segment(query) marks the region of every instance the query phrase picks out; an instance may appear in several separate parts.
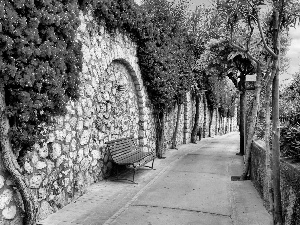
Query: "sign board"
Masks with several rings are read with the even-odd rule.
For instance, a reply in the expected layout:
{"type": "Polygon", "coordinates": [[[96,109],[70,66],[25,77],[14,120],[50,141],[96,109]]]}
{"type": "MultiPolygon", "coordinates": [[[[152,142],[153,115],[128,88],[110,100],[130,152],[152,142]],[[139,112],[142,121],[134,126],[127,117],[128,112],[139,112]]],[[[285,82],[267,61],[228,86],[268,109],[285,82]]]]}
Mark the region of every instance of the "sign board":
{"type": "Polygon", "coordinates": [[[255,90],[255,81],[246,81],[246,90],[255,90]]]}

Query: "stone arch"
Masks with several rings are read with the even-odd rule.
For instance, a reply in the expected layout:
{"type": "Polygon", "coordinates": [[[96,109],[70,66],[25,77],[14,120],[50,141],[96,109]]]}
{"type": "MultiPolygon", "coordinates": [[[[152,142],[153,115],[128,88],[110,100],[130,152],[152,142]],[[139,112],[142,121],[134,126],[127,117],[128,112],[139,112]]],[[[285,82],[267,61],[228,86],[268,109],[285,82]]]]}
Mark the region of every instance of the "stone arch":
{"type": "Polygon", "coordinates": [[[146,145],[146,141],[145,134],[144,129],[145,131],[145,97],[143,93],[142,83],[141,79],[138,75],[138,71],[135,71],[135,70],[131,64],[126,59],[122,58],[118,58],[114,59],[109,63],[107,68],[111,65],[115,63],[118,63],[124,66],[127,70],[127,71],[131,78],[133,83],[135,94],[137,100],[138,114],[139,115],[138,120],[138,135],[139,145],[142,147],[146,145]]]}

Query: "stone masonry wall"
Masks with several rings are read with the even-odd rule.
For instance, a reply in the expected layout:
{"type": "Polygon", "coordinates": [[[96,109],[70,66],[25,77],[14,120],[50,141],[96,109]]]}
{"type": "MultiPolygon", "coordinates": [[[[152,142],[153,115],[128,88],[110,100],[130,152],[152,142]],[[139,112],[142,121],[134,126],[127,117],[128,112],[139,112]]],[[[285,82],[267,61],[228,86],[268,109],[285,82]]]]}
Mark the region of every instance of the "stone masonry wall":
{"type": "MultiPolygon", "coordinates": [[[[130,38],[120,33],[112,36],[102,27],[97,25],[91,16],[80,14],[81,24],[78,31],[78,40],[82,41],[83,61],[83,69],[81,74],[80,99],[67,105],[67,115],[55,118],[56,124],[52,127],[46,128],[51,131],[47,141],[40,145],[36,144],[31,152],[24,158],[24,166],[29,186],[35,195],[39,208],[38,219],[43,219],[85,192],[85,187],[95,182],[102,180],[103,159],[105,148],[105,142],[111,140],[132,135],[138,139],[140,145],[146,151],[155,149],[154,135],[155,131],[151,107],[141,77],[136,54],[136,44],[130,38]]],[[[4,169],[0,168],[0,221],[5,219],[4,225],[19,219],[19,211],[15,206],[13,194],[13,189],[9,187],[10,181],[4,169]]]]}
{"type": "MultiPolygon", "coordinates": [[[[133,136],[137,138],[140,146],[146,151],[155,151],[155,125],[152,107],[143,84],[136,54],[137,49],[136,45],[127,35],[118,32],[112,36],[102,26],[98,26],[91,15],[80,13],[81,24],[78,30],[77,38],[82,42],[83,60],[83,67],[81,75],[80,96],[79,100],[69,102],[67,106],[67,115],[55,118],[56,124],[47,128],[50,132],[49,137],[41,144],[35,144],[32,150],[24,159],[25,177],[30,188],[34,194],[38,207],[38,219],[43,219],[72,201],[84,193],[86,187],[95,182],[101,181],[105,172],[103,164],[105,153],[105,142],[124,137],[133,136]]],[[[0,158],[0,224],[22,224],[22,209],[19,195],[2,164],[0,158]]],[[[180,121],[177,138],[177,145],[190,142],[190,137],[195,115],[195,103],[190,94],[186,94],[186,101],[182,106],[180,121]]],[[[176,106],[172,111],[167,113],[166,117],[165,138],[166,142],[165,147],[169,149],[174,130],[178,107],[176,106]]],[[[201,102],[200,109],[200,124],[203,124],[204,106],[201,102]]],[[[209,116],[207,112],[207,125],[209,120],[209,116]]],[[[212,128],[216,127],[214,121],[212,128]]]]}
{"type": "MultiPolygon", "coordinates": [[[[281,192],[283,211],[283,216],[285,221],[284,225],[296,225],[300,224],[300,167],[300,163],[294,163],[290,160],[286,159],[281,159],[280,166],[281,172],[280,177],[281,175],[281,192]]],[[[265,154],[264,143],[261,141],[256,141],[252,144],[251,167],[251,179],[257,189],[261,195],[264,201],[264,204],[268,210],[269,207],[266,178],[265,161],[265,154]]]]}

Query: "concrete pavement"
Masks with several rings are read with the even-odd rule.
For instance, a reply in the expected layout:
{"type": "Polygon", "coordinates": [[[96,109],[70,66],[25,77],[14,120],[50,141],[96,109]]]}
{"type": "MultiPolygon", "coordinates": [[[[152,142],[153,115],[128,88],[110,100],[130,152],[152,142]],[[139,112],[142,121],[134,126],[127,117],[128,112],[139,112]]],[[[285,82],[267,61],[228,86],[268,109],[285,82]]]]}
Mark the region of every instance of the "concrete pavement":
{"type": "MultiPolygon", "coordinates": [[[[263,206],[263,202],[250,181],[231,181],[231,176],[237,176],[241,174],[242,166],[242,157],[235,155],[239,147],[239,133],[231,133],[220,137],[202,139],[198,144],[190,144],[179,146],[178,150],[169,150],[166,154],[166,159],[156,159],[153,167],[157,170],[139,169],[135,177],[138,184],[132,184],[120,181],[107,181],[92,185],[83,196],[44,220],[39,224],[52,225],[71,225],[75,224],[90,225],[102,224],[107,225],[123,225],[127,224],[146,225],[183,225],[187,224],[208,225],[265,225],[270,224],[271,218],[263,206]]],[[[130,173],[123,175],[131,177],[130,173]]]]}

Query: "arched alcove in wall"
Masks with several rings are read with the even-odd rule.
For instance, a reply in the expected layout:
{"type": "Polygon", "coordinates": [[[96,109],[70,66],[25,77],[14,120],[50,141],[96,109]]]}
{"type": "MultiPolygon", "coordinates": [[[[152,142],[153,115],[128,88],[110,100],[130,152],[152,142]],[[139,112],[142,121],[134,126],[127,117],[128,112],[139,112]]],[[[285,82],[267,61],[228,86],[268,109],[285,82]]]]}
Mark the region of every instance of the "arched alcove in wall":
{"type": "Polygon", "coordinates": [[[124,59],[115,59],[110,63],[101,77],[99,94],[98,97],[98,101],[97,114],[103,117],[99,118],[98,129],[103,132],[110,135],[111,140],[130,136],[134,136],[139,139],[139,143],[142,147],[145,143],[144,136],[144,101],[140,83],[137,74],[129,62],[124,59]]]}

